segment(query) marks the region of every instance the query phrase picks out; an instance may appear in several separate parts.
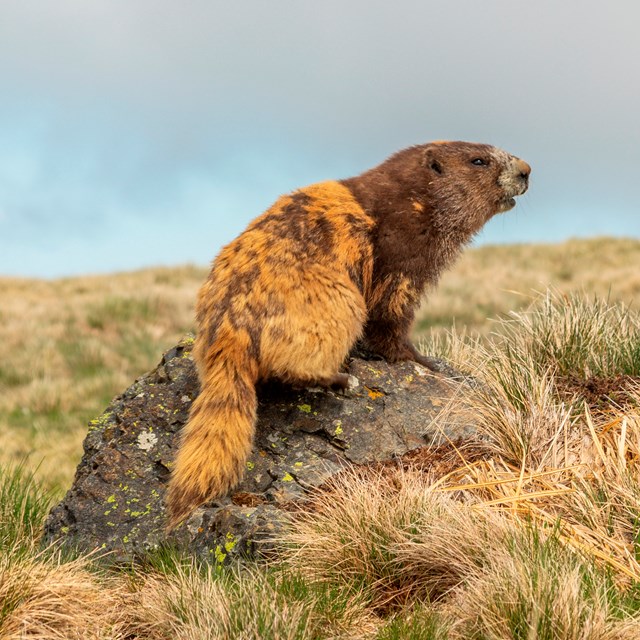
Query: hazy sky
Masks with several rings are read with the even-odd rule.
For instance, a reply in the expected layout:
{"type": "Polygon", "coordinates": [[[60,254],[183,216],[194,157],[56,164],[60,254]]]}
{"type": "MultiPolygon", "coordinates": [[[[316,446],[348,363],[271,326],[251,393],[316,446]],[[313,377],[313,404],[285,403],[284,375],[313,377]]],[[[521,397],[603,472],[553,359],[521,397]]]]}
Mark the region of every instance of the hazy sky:
{"type": "Polygon", "coordinates": [[[611,235],[640,237],[640,4],[635,0],[482,0],[393,0],[238,0],[223,2],[212,0],[0,0],[0,274],[53,276],[129,269],[145,265],[206,262],[279,194],[312,182],[358,174],[404,146],[434,139],[464,139],[495,144],[526,159],[533,167],[531,189],[513,211],[490,222],[479,242],[557,241],[573,236],[611,235]]]}

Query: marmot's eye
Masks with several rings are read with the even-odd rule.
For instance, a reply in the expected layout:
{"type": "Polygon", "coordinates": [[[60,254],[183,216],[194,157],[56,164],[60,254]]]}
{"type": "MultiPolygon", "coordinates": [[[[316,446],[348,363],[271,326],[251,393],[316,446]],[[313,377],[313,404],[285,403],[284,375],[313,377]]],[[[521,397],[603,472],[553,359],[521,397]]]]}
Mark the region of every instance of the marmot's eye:
{"type": "Polygon", "coordinates": [[[488,164],[484,159],[480,158],[476,158],[472,160],[471,159],[471,163],[474,165],[479,166],[485,166],[488,164]]]}

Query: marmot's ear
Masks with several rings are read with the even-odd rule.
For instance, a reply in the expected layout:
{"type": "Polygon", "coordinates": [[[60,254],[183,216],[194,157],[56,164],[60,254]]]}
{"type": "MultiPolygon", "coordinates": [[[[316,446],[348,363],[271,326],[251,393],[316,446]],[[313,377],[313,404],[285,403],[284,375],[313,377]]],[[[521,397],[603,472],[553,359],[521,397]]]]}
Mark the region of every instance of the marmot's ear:
{"type": "Polygon", "coordinates": [[[424,152],[423,161],[423,165],[428,169],[438,174],[443,174],[443,169],[441,164],[436,158],[434,152],[432,148],[428,147],[424,152]]]}

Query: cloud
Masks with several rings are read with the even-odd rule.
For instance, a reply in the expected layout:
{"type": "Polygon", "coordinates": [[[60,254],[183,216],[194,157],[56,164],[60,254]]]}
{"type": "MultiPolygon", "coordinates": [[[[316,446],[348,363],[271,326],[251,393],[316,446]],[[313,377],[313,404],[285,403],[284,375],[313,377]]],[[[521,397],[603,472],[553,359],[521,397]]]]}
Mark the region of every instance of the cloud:
{"type": "MultiPolygon", "coordinates": [[[[193,252],[193,260],[207,261],[218,244],[237,232],[279,193],[312,181],[360,173],[400,147],[434,138],[462,138],[495,143],[525,157],[534,167],[529,215],[503,221],[484,237],[528,240],[543,232],[551,240],[583,228],[602,233],[602,224],[579,211],[607,211],[610,233],[637,233],[628,211],[637,211],[635,188],[640,157],[640,130],[637,126],[640,85],[635,81],[640,42],[635,33],[640,7],[630,0],[606,4],[588,0],[539,0],[535,3],[458,1],[449,3],[369,0],[307,2],[250,0],[233,3],[102,0],[59,0],[55,3],[5,0],[0,25],[0,140],[0,208],[11,213],[10,241],[25,243],[36,234],[59,247],[84,239],[118,249],[118,232],[143,234],[144,225],[153,225],[154,242],[138,242],[139,257],[151,262],[170,257],[162,230],[185,247],[196,226],[213,239],[193,252]],[[557,210],[566,212],[570,222],[558,226],[546,218],[558,218],[557,210]]],[[[53,254],[47,271],[86,269],[90,253],[81,264],[69,246],[68,259],[53,254]]],[[[0,272],[14,267],[0,255],[0,272]]]]}

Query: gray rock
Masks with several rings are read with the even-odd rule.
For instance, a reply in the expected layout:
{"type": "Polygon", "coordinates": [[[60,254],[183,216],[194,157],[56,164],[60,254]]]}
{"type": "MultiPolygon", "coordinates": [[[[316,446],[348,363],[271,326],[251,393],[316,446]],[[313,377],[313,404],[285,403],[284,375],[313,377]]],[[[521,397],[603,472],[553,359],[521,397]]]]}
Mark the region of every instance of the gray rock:
{"type": "Polygon", "coordinates": [[[124,561],[168,541],[188,547],[193,553],[222,561],[233,555],[269,551],[270,540],[281,529],[290,508],[344,467],[388,461],[418,447],[469,437],[475,432],[473,426],[437,419],[444,406],[466,383],[463,378],[434,375],[415,363],[392,364],[355,358],[349,363],[349,373],[357,379],[349,392],[336,392],[317,389],[296,390],[274,384],[259,388],[259,408],[255,444],[242,482],[231,495],[202,507],[167,538],[163,500],[182,426],[186,423],[190,406],[198,391],[198,380],[190,353],[194,338],[187,337],[164,355],[160,364],[112,401],[102,416],[90,422],[83,455],[72,486],[61,503],[52,509],[45,526],[45,542],[60,540],[83,550],[101,549],[113,553],[114,557],[124,561]]]}

